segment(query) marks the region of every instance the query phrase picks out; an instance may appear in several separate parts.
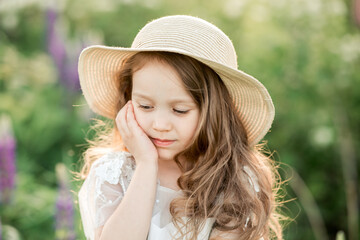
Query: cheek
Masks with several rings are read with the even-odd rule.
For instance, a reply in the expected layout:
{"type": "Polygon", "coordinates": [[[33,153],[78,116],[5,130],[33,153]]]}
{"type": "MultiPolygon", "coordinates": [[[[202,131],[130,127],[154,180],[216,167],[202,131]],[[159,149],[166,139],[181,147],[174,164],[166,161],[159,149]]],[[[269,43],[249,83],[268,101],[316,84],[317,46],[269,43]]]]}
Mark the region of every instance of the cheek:
{"type": "Polygon", "coordinates": [[[199,117],[196,115],[188,119],[188,121],[183,121],[181,122],[182,128],[182,132],[184,137],[185,137],[189,140],[191,140],[193,137],[196,131],[198,125],[199,117]]]}

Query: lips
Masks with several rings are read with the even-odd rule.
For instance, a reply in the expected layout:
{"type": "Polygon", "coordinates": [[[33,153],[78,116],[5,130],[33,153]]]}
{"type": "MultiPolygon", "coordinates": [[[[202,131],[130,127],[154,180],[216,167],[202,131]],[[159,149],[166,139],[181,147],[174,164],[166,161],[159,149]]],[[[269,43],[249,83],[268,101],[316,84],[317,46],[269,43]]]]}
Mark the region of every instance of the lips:
{"type": "Polygon", "coordinates": [[[175,142],[175,140],[161,139],[155,138],[151,138],[152,142],[157,146],[161,147],[165,147],[170,145],[175,142]]]}

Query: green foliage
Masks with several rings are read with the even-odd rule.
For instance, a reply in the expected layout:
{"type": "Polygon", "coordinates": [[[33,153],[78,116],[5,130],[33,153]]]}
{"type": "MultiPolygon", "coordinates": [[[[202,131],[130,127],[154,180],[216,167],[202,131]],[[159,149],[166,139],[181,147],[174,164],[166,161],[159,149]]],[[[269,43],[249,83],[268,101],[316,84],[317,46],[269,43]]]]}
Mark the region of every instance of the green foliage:
{"type": "MultiPolygon", "coordinates": [[[[358,216],[358,211],[351,215],[354,205],[349,205],[349,199],[356,199],[357,174],[359,170],[358,160],[360,145],[359,131],[360,113],[360,37],[359,30],[350,19],[352,11],[347,1],[336,0],[292,1],[281,0],[273,1],[258,0],[194,1],[136,0],[124,1],[66,0],[58,2],[55,9],[58,13],[57,29],[68,52],[75,52],[76,46],[85,46],[91,44],[103,44],[129,47],[138,30],[150,20],[164,15],[177,14],[190,14],[204,18],[220,27],[233,40],[238,56],[239,68],[259,79],[269,90],[276,108],[276,116],[271,132],[265,137],[271,150],[276,150],[275,159],[283,163],[281,173],[284,179],[290,178],[287,190],[287,199],[296,199],[285,204],[284,213],[295,219],[285,230],[285,239],[346,239],[356,236],[353,216],[358,216]],[[308,191],[314,199],[314,206],[319,210],[325,231],[314,228],[313,224],[320,224],[309,221],[307,200],[297,195],[297,191],[308,191]],[[291,180],[293,170],[305,184],[298,185],[299,181],[291,180]],[[349,195],[349,180],[355,187],[355,195],[349,195]]],[[[2,206],[0,212],[2,224],[17,232],[21,239],[55,239],[54,226],[55,204],[57,189],[55,173],[55,164],[63,162],[69,170],[78,170],[82,143],[89,128],[89,119],[94,116],[88,109],[80,92],[68,89],[59,78],[59,70],[47,50],[47,1],[23,1],[22,5],[14,5],[8,0],[0,2],[0,112],[9,114],[12,119],[17,143],[17,185],[12,205],[2,206]]],[[[75,216],[78,239],[83,237],[78,211],[75,216]]],[[[77,192],[79,183],[73,183],[73,190],[77,192]]],[[[76,62],[77,55],[70,55],[76,62]]]]}
{"type": "Polygon", "coordinates": [[[19,171],[17,178],[17,184],[16,193],[14,197],[14,202],[10,205],[2,209],[2,222],[10,225],[16,227],[23,239],[45,239],[44,236],[53,236],[53,230],[54,204],[56,189],[53,188],[37,181],[34,175],[30,175],[19,171]]]}

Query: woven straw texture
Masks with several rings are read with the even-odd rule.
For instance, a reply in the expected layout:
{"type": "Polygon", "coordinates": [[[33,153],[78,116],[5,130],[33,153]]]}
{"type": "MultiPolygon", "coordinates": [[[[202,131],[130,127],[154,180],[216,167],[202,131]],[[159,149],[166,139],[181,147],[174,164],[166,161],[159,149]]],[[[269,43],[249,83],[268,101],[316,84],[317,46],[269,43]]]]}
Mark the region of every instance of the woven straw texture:
{"type": "Polygon", "coordinates": [[[269,130],[273,121],[275,112],[271,98],[265,87],[253,77],[237,69],[237,59],[235,50],[231,41],[221,30],[212,24],[199,18],[179,15],[160,18],[149,23],[139,32],[133,42],[131,48],[100,46],[91,46],[83,50],[79,59],[79,74],[81,87],[85,98],[92,111],[109,118],[116,118],[115,106],[119,97],[116,87],[116,76],[123,60],[137,52],[146,51],[163,51],[179,53],[192,57],[209,66],[221,77],[228,89],[234,101],[238,113],[247,131],[249,142],[252,146],[259,142],[269,130]]]}

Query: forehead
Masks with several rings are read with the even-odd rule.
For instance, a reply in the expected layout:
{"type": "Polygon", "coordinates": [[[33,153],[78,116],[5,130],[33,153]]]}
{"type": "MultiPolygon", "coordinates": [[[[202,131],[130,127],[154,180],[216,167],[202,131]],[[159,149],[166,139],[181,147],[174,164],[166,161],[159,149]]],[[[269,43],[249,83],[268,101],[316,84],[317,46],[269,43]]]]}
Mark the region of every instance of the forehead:
{"type": "Polygon", "coordinates": [[[138,70],[133,73],[133,87],[132,92],[136,95],[142,95],[154,97],[165,97],[169,99],[176,99],[180,98],[190,100],[192,100],[191,96],[185,88],[183,83],[178,73],[172,67],[165,63],[158,61],[151,61],[148,62],[138,70]]]}

